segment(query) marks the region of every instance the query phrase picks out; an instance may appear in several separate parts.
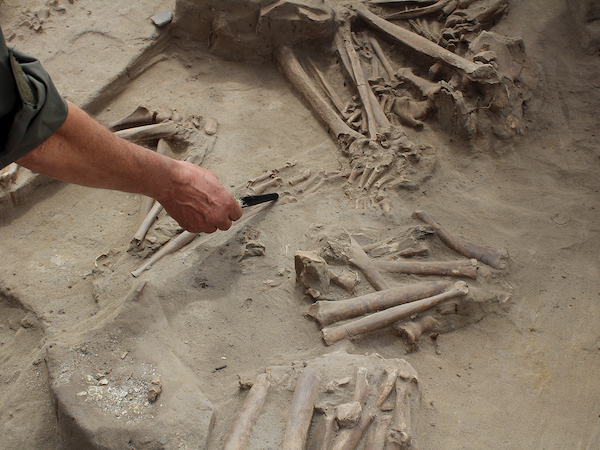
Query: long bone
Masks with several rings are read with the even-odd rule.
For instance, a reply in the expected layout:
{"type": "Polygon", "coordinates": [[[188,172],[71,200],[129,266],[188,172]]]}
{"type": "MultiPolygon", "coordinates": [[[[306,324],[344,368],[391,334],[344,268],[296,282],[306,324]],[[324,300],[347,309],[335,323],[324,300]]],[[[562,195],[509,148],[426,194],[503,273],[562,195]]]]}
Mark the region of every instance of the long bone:
{"type": "Polygon", "coordinates": [[[315,427],[314,431],[311,434],[311,441],[308,450],[329,450],[330,445],[334,432],[336,417],[332,407],[327,407],[315,427]]]}
{"type": "Polygon", "coordinates": [[[270,188],[280,186],[283,180],[279,177],[275,177],[263,183],[250,188],[257,195],[259,195],[263,193],[270,188]]]}
{"type": "Polygon", "coordinates": [[[345,116],[344,109],[344,104],[340,97],[327,80],[325,76],[311,58],[306,59],[309,70],[313,73],[315,78],[341,115],[344,117],[345,116]]]}
{"type": "Polygon", "coordinates": [[[306,100],[320,119],[329,129],[337,143],[344,147],[348,145],[356,139],[364,137],[361,134],[353,130],[348,126],[319,94],[300,65],[293,52],[288,46],[280,46],[274,52],[275,58],[281,70],[295,88],[306,100]]]}
{"type": "Polygon", "coordinates": [[[370,88],[365,78],[361,64],[353,45],[350,33],[350,24],[346,21],[340,27],[336,33],[335,39],[339,54],[345,51],[350,63],[350,70],[349,74],[355,83],[367,117],[367,126],[369,137],[374,140],[377,136],[376,121],[374,115],[369,94],[370,88]]]}
{"type": "Polygon", "coordinates": [[[115,132],[114,134],[124,139],[134,142],[141,142],[151,140],[155,140],[172,136],[176,134],[178,130],[177,124],[171,121],[167,121],[161,123],[130,128],[115,132]]]}
{"type": "Polygon", "coordinates": [[[108,129],[112,131],[117,131],[129,128],[137,127],[152,124],[153,120],[154,113],[147,108],[147,107],[143,105],[139,105],[133,113],[128,116],[124,118],[114,122],[108,125],[108,129]]]}
{"type": "Polygon", "coordinates": [[[406,304],[399,305],[341,325],[333,327],[323,328],[321,332],[326,345],[330,345],[342,339],[380,329],[411,316],[425,311],[434,307],[439,303],[448,299],[466,295],[469,292],[466,283],[459,281],[452,288],[445,292],[437,295],[406,304]]]}
{"type": "Polygon", "coordinates": [[[438,0],[435,4],[423,7],[406,10],[387,14],[383,14],[382,17],[388,20],[403,20],[416,18],[421,16],[435,13],[441,11],[446,5],[453,0],[438,0]]]}
{"type": "Polygon", "coordinates": [[[362,414],[362,415],[357,424],[353,428],[341,430],[333,444],[332,450],[354,450],[362,437],[373,420],[375,416],[373,413],[362,414]]]}
{"type": "Polygon", "coordinates": [[[157,218],[161,211],[162,211],[163,207],[159,202],[154,201],[154,204],[151,209],[147,214],[143,221],[140,225],[134,236],[131,241],[134,246],[138,246],[144,239],[147,233],[151,226],[157,218]]]}
{"type": "Polygon", "coordinates": [[[358,244],[354,238],[350,235],[350,246],[348,249],[349,254],[348,257],[349,262],[363,272],[363,273],[371,285],[377,290],[381,290],[390,289],[388,284],[381,275],[373,262],[358,244]]]}
{"type": "Polygon", "coordinates": [[[478,64],[461,57],[453,53],[417,34],[396,25],[376,15],[370,11],[363,5],[359,3],[355,3],[351,6],[366,23],[392,38],[410,47],[416,51],[438,60],[463,72],[471,79],[475,81],[487,83],[498,83],[499,79],[496,71],[492,65],[488,64],[478,64]]]}
{"type": "Polygon", "coordinates": [[[263,373],[258,376],[255,383],[250,390],[246,399],[243,407],[227,439],[223,448],[225,450],[241,450],[245,449],[249,440],[252,428],[263,406],[270,384],[267,378],[267,374],[263,373]]]}
{"type": "Polygon", "coordinates": [[[377,268],[388,272],[419,275],[437,275],[444,276],[465,277],[477,279],[477,263],[472,260],[440,261],[428,262],[430,261],[390,261],[374,260],[374,263],[377,268]]]}
{"type": "Polygon", "coordinates": [[[275,175],[288,168],[294,167],[297,163],[297,161],[289,161],[278,167],[267,171],[253,179],[248,181],[247,184],[248,187],[252,186],[270,178],[274,177],[275,175]]]}
{"type": "MultiPolygon", "coordinates": [[[[158,261],[164,257],[177,251],[193,241],[200,233],[192,233],[184,230],[183,232],[163,246],[155,253],[140,267],[131,273],[135,277],[140,276],[145,270],[149,269],[158,261]]],[[[285,196],[274,202],[265,204],[258,207],[233,224],[232,227],[240,225],[261,212],[272,207],[276,204],[281,205],[290,201],[294,201],[293,197],[285,196]]],[[[209,235],[206,240],[208,240],[213,235],[209,235]]]]}
{"type": "Polygon", "coordinates": [[[387,441],[398,445],[400,449],[408,449],[412,442],[412,434],[410,430],[410,413],[408,393],[406,383],[397,378],[396,383],[396,403],[394,411],[394,415],[392,425],[388,434],[387,441]]]}
{"type": "Polygon", "coordinates": [[[318,301],[309,307],[307,315],[318,321],[321,326],[326,326],[335,322],[356,317],[373,312],[384,310],[388,308],[402,304],[411,302],[439,294],[452,285],[450,281],[442,280],[443,281],[426,282],[418,283],[394,288],[371,293],[349,299],[332,302],[330,301],[318,301]]]}
{"type": "MultiPolygon", "coordinates": [[[[144,195],[139,215],[142,225],[147,219],[148,214],[156,203],[154,199],[150,197],[145,196],[144,195]]],[[[165,139],[160,139],[157,144],[156,153],[167,156],[172,152],[171,147],[165,139]]]]}
{"type": "Polygon", "coordinates": [[[496,269],[501,269],[505,268],[508,255],[505,250],[499,250],[472,243],[452,234],[444,229],[424,210],[414,212],[416,216],[431,227],[439,238],[443,242],[450,248],[460,254],[470,258],[474,258],[496,269]]]}
{"type": "Polygon", "coordinates": [[[381,48],[379,43],[371,33],[365,32],[365,34],[368,40],[380,61],[388,74],[389,79],[393,79],[395,72],[389,60],[381,48]]]}
{"type": "Polygon", "coordinates": [[[287,424],[284,441],[282,445],[282,450],[304,450],[306,447],[306,441],[312,418],[319,380],[317,376],[310,367],[306,367],[298,378],[287,424]]]}
{"type": "Polygon", "coordinates": [[[389,428],[392,422],[392,415],[383,415],[377,417],[374,426],[370,428],[365,445],[365,450],[384,450],[387,436],[389,428]]]}

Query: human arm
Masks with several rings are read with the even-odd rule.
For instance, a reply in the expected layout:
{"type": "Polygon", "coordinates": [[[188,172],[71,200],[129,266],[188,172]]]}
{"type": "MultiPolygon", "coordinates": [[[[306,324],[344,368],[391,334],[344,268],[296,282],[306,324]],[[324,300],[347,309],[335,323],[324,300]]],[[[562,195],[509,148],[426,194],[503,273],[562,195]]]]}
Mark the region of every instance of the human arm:
{"type": "Polygon", "coordinates": [[[227,230],[242,214],[241,208],[231,194],[223,187],[214,173],[187,162],[177,161],[117,137],[71,102],[68,102],[68,114],[64,123],[49,139],[16,162],[24,167],[52,178],[85,186],[143,194],[156,199],[181,226],[191,232],[213,232],[218,229],[227,230]]]}

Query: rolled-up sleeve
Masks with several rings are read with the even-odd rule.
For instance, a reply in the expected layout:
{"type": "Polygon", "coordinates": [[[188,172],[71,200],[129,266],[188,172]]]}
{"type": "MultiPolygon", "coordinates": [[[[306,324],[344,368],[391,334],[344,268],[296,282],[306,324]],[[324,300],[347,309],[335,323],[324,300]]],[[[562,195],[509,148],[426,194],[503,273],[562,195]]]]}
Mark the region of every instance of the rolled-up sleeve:
{"type": "Polygon", "coordinates": [[[0,28],[0,168],[10,164],[36,148],[56,132],[64,122],[67,116],[68,108],[66,102],[59,94],[48,74],[42,67],[38,60],[21,52],[7,47],[0,28]]]}

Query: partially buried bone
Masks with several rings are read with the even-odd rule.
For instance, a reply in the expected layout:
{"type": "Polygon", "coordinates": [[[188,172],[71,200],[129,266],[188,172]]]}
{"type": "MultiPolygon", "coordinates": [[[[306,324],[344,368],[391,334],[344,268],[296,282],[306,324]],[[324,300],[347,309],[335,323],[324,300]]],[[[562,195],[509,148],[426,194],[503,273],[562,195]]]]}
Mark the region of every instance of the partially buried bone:
{"type": "Polygon", "coordinates": [[[410,9],[398,12],[387,14],[382,15],[385,19],[392,20],[402,20],[411,19],[434,13],[439,12],[449,3],[454,0],[439,0],[432,5],[410,9]]]}
{"type": "MultiPolygon", "coordinates": [[[[143,199],[139,215],[141,223],[142,225],[147,218],[148,214],[154,205],[155,201],[152,197],[143,196],[143,199]]],[[[168,143],[165,139],[160,139],[157,144],[156,150],[158,154],[164,155],[166,156],[172,153],[172,149],[168,143]]]]}
{"type": "Polygon", "coordinates": [[[456,283],[452,288],[445,292],[440,294],[410,303],[396,306],[383,311],[378,312],[364,318],[359,319],[334,327],[323,328],[321,332],[326,345],[331,345],[339,340],[359,334],[362,334],[380,329],[411,316],[425,311],[434,307],[439,303],[449,299],[466,295],[468,292],[467,284],[461,281],[456,283]]]}
{"type": "Polygon", "coordinates": [[[387,437],[388,442],[398,445],[400,449],[408,449],[412,442],[412,434],[410,428],[410,411],[407,384],[397,378],[396,383],[396,403],[394,413],[393,422],[387,437]]]}
{"type": "Polygon", "coordinates": [[[167,121],[161,123],[130,128],[115,132],[115,135],[124,139],[134,142],[141,142],[163,138],[170,137],[176,134],[178,130],[177,124],[171,121],[167,121]]]}
{"type": "Polygon", "coordinates": [[[310,177],[311,171],[310,169],[307,169],[304,171],[298,176],[288,181],[288,183],[292,186],[294,186],[306,180],[310,177]]]}
{"type": "Polygon", "coordinates": [[[376,418],[374,425],[370,427],[369,433],[367,436],[367,440],[365,444],[365,450],[384,450],[385,447],[388,430],[392,422],[392,415],[381,415],[376,418]]]}
{"type": "Polygon", "coordinates": [[[155,201],[153,206],[146,216],[138,229],[135,234],[131,242],[133,246],[139,246],[144,239],[147,233],[151,226],[157,218],[163,208],[161,204],[155,201]]]}
{"type": "Polygon", "coordinates": [[[410,345],[415,345],[423,334],[433,330],[436,325],[436,320],[431,316],[426,316],[418,320],[412,321],[402,325],[396,323],[394,326],[400,336],[406,338],[407,343],[410,345]]]}
{"type": "Polygon", "coordinates": [[[325,409],[311,434],[311,438],[308,450],[329,450],[330,445],[334,432],[334,428],[336,420],[336,415],[331,407],[325,409]]]}
{"type": "Polygon", "coordinates": [[[366,114],[368,136],[372,139],[377,138],[377,132],[376,123],[369,95],[370,87],[366,81],[364,73],[353,44],[350,33],[350,26],[349,22],[344,22],[337,31],[335,37],[336,46],[340,56],[345,53],[350,63],[350,68],[346,68],[357,89],[363,105],[363,109],[366,114]]]}
{"type": "Polygon", "coordinates": [[[354,450],[357,446],[362,437],[373,420],[375,416],[371,413],[367,413],[362,415],[356,426],[350,429],[343,429],[339,432],[337,437],[334,441],[332,448],[332,450],[354,450]]]}
{"type": "Polygon", "coordinates": [[[280,46],[274,52],[274,56],[281,70],[295,88],[306,100],[320,119],[328,126],[330,132],[340,147],[346,147],[354,140],[363,136],[346,125],[336,112],[327,103],[319,94],[300,65],[293,52],[288,46],[280,46]]]}
{"type": "Polygon", "coordinates": [[[294,256],[296,276],[297,281],[301,283],[308,288],[312,288],[315,289],[321,293],[325,293],[329,292],[330,282],[330,272],[326,261],[318,255],[316,251],[297,251],[294,256]]]}
{"type": "Polygon", "coordinates": [[[332,323],[346,319],[357,317],[369,313],[383,310],[395,306],[412,302],[439,294],[452,285],[450,281],[435,281],[433,282],[425,282],[413,284],[367,294],[347,300],[331,301],[318,301],[311,305],[307,313],[307,315],[318,321],[321,326],[326,326],[332,323]]]}
{"type": "Polygon", "coordinates": [[[307,437],[310,426],[314,408],[314,403],[316,398],[319,381],[318,377],[310,367],[306,367],[298,378],[286,428],[285,437],[282,446],[282,450],[305,450],[307,437]]]}
{"type": "Polygon", "coordinates": [[[498,75],[492,65],[486,64],[477,64],[449,51],[421,36],[392,23],[376,15],[367,9],[367,7],[359,3],[355,3],[351,6],[365,22],[375,29],[423,54],[440,61],[461,71],[474,81],[485,83],[499,83],[498,75]]]}
{"type": "Polygon", "coordinates": [[[281,177],[277,177],[272,179],[271,179],[262,183],[262,184],[251,187],[251,190],[257,195],[259,195],[263,193],[269,189],[281,185],[282,181],[281,177]]]}
{"type": "Polygon", "coordinates": [[[380,385],[379,392],[379,396],[375,406],[379,407],[383,404],[390,394],[395,385],[398,375],[398,368],[396,367],[386,368],[385,376],[382,380],[380,385]]]}
{"type": "Polygon", "coordinates": [[[350,247],[348,247],[348,258],[349,262],[359,269],[365,276],[371,285],[377,290],[382,290],[389,289],[389,285],[383,278],[376,267],[366,253],[365,253],[352,236],[350,236],[350,247]]]}
{"type": "Polygon", "coordinates": [[[143,105],[139,105],[133,113],[123,119],[114,122],[108,125],[108,128],[112,131],[117,131],[129,128],[137,127],[145,125],[149,125],[153,123],[154,113],[147,108],[147,107],[143,105]]]}
{"type": "Polygon", "coordinates": [[[415,215],[424,222],[432,227],[438,237],[450,248],[458,253],[470,258],[474,258],[496,269],[500,269],[505,268],[508,255],[506,251],[494,249],[469,242],[452,234],[444,229],[425,211],[416,211],[415,215]]]}
{"type": "Polygon", "coordinates": [[[464,260],[431,262],[427,261],[399,261],[401,260],[389,261],[376,260],[372,263],[379,269],[389,272],[419,275],[435,275],[460,277],[477,278],[477,264],[475,260],[464,260]]]}
{"type": "Polygon", "coordinates": [[[313,74],[315,78],[320,85],[323,90],[327,95],[340,114],[344,117],[344,104],[340,97],[327,80],[324,75],[311,58],[307,58],[307,64],[309,69],[313,74]]]}
{"type": "Polygon", "coordinates": [[[263,406],[270,384],[267,378],[267,374],[265,373],[259,375],[249,392],[243,407],[224,445],[224,450],[241,450],[245,449],[249,440],[251,431],[258,416],[263,406]]]}

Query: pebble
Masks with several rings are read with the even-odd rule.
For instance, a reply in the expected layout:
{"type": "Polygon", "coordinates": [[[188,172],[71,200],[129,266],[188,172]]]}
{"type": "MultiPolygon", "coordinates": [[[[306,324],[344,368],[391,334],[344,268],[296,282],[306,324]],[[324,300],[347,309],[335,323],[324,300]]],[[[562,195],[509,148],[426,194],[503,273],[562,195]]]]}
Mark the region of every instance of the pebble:
{"type": "Polygon", "coordinates": [[[155,15],[151,17],[151,21],[159,28],[164,26],[168,24],[172,21],[173,17],[173,15],[170,11],[164,10],[162,10],[155,15]]]}

